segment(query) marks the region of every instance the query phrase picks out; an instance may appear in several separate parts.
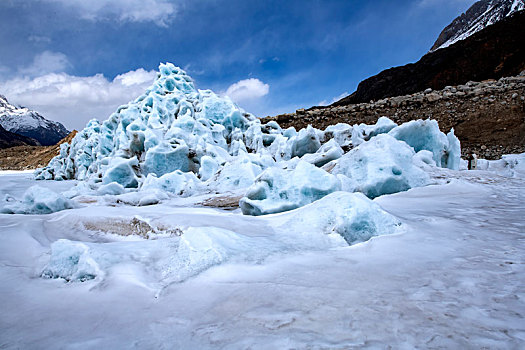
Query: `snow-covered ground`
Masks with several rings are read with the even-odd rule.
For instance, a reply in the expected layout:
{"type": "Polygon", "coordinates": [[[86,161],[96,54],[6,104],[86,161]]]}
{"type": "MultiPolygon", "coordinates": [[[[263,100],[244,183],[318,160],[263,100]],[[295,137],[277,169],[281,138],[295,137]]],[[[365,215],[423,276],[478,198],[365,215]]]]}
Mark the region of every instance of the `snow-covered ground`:
{"type": "MultiPolygon", "coordinates": [[[[451,348],[519,349],[525,342],[525,182],[519,177],[502,177],[494,171],[457,171],[439,169],[444,184],[414,188],[406,192],[381,196],[373,201],[402,222],[401,228],[393,234],[375,237],[364,243],[348,246],[340,238],[308,232],[309,220],[317,215],[315,207],[322,200],[290,212],[257,217],[242,215],[239,209],[231,211],[200,206],[186,198],[173,198],[156,205],[139,207],[109,201],[92,203],[89,196],[79,199],[80,207],[45,215],[0,214],[0,349],[130,349],[202,349],[211,348],[246,349],[451,348]],[[90,254],[79,256],[87,269],[93,268],[97,276],[84,282],[40,277],[50,262],[51,244],[59,240],[90,254]],[[138,234],[124,237],[118,234],[131,231],[138,234]],[[181,241],[186,245],[186,255],[181,255],[181,241]]],[[[60,193],[72,187],[77,181],[34,181],[28,173],[1,173],[0,178],[0,196],[11,195],[18,199],[34,183],[60,193]]]]}

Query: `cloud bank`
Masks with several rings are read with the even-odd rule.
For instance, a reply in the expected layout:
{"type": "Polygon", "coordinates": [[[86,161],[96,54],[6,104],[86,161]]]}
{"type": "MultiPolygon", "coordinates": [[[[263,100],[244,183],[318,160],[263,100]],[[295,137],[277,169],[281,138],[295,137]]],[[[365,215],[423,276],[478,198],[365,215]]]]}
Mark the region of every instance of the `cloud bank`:
{"type": "Polygon", "coordinates": [[[258,79],[254,78],[249,79],[241,80],[229,86],[225,93],[225,95],[229,96],[234,102],[241,103],[246,102],[263,97],[269,93],[269,85],[264,83],[258,79]]]}
{"type": "Polygon", "coordinates": [[[166,26],[176,13],[177,8],[173,1],[165,0],[68,0],[43,0],[49,2],[58,3],[75,11],[81,18],[94,21],[113,19],[117,19],[123,22],[152,22],[160,26],[166,26]]]}
{"type": "Polygon", "coordinates": [[[68,128],[80,130],[84,127],[87,121],[93,118],[104,120],[121,105],[126,103],[144,93],[145,89],[151,85],[156,76],[156,71],[147,71],[141,68],[116,76],[113,80],[109,80],[101,74],[85,77],[74,76],[64,73],[49,73],[33,78],[28,76],[21,78],[12,79],[2,83],[2,91],[11,103],[26,106],[37,111],[47,118],[61,122],[68,128]]]}

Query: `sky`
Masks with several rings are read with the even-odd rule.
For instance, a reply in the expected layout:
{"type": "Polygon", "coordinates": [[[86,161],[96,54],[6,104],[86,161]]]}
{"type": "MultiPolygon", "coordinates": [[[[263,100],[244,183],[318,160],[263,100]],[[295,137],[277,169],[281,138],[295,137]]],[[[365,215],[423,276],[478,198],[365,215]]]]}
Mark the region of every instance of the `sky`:
{"type": "Polygon", "coordinates": [[[104,120],[119,106],[140,96],[154,79],[160,62],[170,62],[186,70],[199,89],[211,89],[222,95],[227,95],[247,111],[259,117],[292,112],[299,108],[331,103],[355,91],[359,82],[388,68],[415,62],[428,51],[444,27],[473,4],[476,0],[300,0],[32,0],[0,0],[0,94],[5,95],[11,103],[30,107],[49,119],[59,121],[69,129],[82,129],[90,118],[104,120]]]}

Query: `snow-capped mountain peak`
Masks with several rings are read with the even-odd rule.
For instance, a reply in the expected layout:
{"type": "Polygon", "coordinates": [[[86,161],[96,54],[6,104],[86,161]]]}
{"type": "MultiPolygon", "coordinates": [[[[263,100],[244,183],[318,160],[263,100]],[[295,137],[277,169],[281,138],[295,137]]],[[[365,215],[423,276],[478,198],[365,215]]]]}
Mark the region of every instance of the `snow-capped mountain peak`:
{"type": "Polygon", "coordinates": [[[36,139],[43,145],[51,145],[56,143],[69,134],[69,132],[61,123],[48,120],[35,111],[22,107],[17,107],[9,103],[6,97],[0,94],[0,125],[5,129],[11,132],[36,139]]]}
{"type": "Polygon", "coordinates": [[[474,34],[514,13],[525,9],[525,0],[481,0],[472,5],[467,11],[457,18],[448,26],[443,30],[434,44],[430,51],[434,51],[449,46],[474,34]]]}

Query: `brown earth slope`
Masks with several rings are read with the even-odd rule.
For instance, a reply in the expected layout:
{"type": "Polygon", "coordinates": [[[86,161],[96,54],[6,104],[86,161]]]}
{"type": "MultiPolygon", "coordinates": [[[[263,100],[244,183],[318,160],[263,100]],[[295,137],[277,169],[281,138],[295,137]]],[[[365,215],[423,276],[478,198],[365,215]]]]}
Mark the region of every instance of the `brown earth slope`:
{"type": "Polygon", "coordinates": [[[386,116],[399,124],[410,120],[431,118],[437,120],[442,131],[447,132],[453,127],[462,144],[463,156],[472,151],[484,158],[495,159],[504,154],[525,152],[525,71],[519,76],[481,82],[469,82],[463,85],[451,86],[439,91],[427,90],[419,93],[383,99],[375,102],[323,108],[302,109],[292,114],[285,114],[274,117],[263,118],[263,123],[273,120],[277,121],[283,129],[292,126],[298,129],[310,124],[319,129],[338,123],[357,124],[361,123],[374,124],[380,116],[386,116]]]}
{"type": "Polygon", "coordinates": [[[51,159],[59,153],[60,149],[60,144],[67,142],[69,144],[78,131],[74,130],[57,144],[50,146],[19,146],[2,149],[0,149],[0,170],[22,170],[35,169],[47,165],[51,159]]]}

